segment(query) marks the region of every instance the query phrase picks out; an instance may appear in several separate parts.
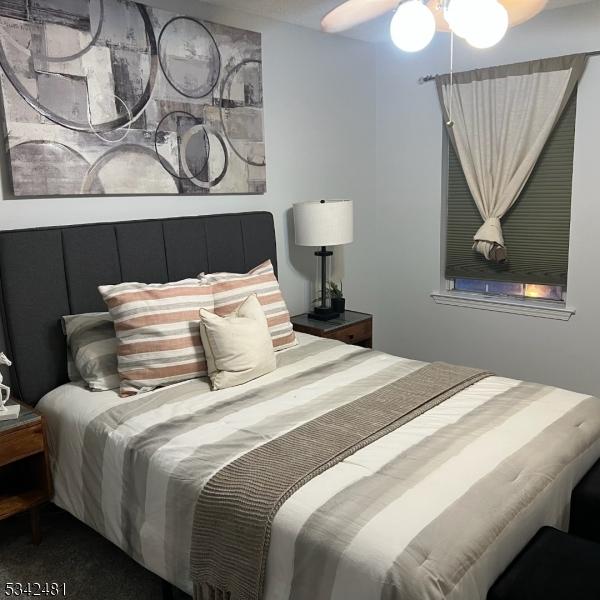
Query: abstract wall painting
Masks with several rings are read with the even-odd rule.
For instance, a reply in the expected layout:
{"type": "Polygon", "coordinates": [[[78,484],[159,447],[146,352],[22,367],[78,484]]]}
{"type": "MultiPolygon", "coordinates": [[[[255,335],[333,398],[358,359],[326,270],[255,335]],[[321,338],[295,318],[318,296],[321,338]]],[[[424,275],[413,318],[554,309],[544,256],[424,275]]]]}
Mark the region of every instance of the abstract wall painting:
{"type": "Polygon", "coordinates": [[[14,197],[143,194],[262,194],[266,189],[261,42],[260,34],[171,13],[126,0],[0,0],[0,77],[9,168],[14,197]]]}

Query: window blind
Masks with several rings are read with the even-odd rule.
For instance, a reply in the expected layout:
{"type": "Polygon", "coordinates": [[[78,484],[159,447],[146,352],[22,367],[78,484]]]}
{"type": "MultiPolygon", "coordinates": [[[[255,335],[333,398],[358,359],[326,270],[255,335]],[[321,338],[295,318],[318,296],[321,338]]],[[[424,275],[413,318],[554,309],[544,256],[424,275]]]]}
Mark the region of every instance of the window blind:
{"type": "Polygon", "coordinates": [[[575,128],[577,95],[576,90],[567,104],[538,161],[519,199],[501,222],[508,251],[508,262],[497,264],[486,261],[484,257],[472,250],[473,236],[480,226],[482,221],[470,192],[459,160],[453,147],[449,143],[446,261],[446,275],[447,279],[460,278],[482,279],[522,283],[566,285],[567,281],[575,128]]]}

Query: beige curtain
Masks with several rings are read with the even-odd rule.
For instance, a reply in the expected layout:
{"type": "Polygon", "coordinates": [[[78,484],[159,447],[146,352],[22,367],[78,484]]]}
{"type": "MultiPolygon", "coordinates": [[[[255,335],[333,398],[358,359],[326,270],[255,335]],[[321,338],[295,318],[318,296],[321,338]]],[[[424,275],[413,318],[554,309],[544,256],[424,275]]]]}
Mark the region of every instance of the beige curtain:
{"type": "Polygon", "coordinates": [[[502,233],[501,220],[516,201],[527,182],[545,144],[585,68],[587,55],[568,56],[490,68],[455,74],[452,96],[449,75],[436,76],[439,99],[447,123],[451,118],[455,125],[447,129],[459,158],[472,195],[484,222],[474,236],[474,249],[490,261],[503,262],[508,257],[502,233]]]}

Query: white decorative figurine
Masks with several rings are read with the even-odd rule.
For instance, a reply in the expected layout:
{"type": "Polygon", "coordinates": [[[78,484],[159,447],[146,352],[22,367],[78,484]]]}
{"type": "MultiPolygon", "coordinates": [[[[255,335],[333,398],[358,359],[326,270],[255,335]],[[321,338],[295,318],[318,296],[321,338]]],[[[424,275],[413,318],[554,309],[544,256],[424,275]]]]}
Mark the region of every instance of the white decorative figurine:
{"type": "MultiPolygon", "coordinates": [[[[6,404],[10,396],[10,387],[3,384],[3,377],[0,372],[0,420],[13,419],[18,418],[20,411],[20,404],[12,405],[7,407],[6,404]]],[[[12,362],[8,359],[4,353],[0,353],[0,365],[12,366],[12,362]]]]}

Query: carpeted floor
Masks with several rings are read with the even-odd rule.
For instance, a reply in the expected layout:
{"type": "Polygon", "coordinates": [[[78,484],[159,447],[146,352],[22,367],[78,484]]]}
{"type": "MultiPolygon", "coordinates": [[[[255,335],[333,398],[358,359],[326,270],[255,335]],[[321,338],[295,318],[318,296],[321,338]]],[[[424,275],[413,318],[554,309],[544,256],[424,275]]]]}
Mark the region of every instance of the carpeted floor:
{"type": "MultiPolygon", "coordinates": [[[[4,597],[4,586],[6,582],[51,582],[66,583],[67,598],[71,600],[162,600],[162,584],[160,579],[139,565],[111,543],[88,527],[55,506],[49,505],[42,512],[42,542],[38,547],[31,544],[28,514],[21,515],[0,521],[0,597],[4,597]]],[[[187,595],[175,591],[174,600],[190,599],[187,595]]]]}

